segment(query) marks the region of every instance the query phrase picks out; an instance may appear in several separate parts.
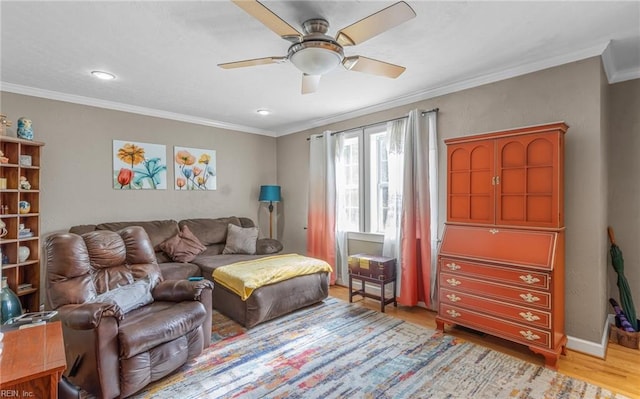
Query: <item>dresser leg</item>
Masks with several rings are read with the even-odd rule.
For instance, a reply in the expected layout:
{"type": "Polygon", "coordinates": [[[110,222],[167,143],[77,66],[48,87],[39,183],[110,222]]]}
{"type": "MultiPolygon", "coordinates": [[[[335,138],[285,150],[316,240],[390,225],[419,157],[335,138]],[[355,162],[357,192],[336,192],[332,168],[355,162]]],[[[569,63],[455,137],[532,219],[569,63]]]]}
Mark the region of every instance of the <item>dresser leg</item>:
{"type": "Polygon", "coordinates": [[[561,353],[564,357],[565,356],[567,355],[566,348],[566,339],[563,344],[561,346],[561,353]]]}
{"type": "Polygon", "coordinates": [[[543,356],[545,360],[545,367],[546,367],[552,370],[557,371],[557,363],[560,356],[560,353],[564,351],[564,348],[566,344],[566,340],[565,343],[558,347],[556,351],[552,350],[553,349],[548,350],[533,346],[529,346],[530,350],[535,353],[543,356]]]}
{"type": "Polygon", "coordinates": [[[436,317],[436,329],[444,333],[444,322],[440,319],[436,317]]]}

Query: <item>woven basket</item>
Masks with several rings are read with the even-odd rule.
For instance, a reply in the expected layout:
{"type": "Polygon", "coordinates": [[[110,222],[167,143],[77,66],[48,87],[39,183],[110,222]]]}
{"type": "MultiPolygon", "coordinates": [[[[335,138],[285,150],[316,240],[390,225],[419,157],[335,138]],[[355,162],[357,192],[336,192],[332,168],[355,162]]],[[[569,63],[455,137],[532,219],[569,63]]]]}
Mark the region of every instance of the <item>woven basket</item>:
{"type": "Polygon", "coordinates": [[[618,344],[629,348],[636,349],[640,349],[640,332],[628,332],[621,329],[617,327],[613,324],[611,324],[609,339],[610,342],[614,342],[618,344]]]}

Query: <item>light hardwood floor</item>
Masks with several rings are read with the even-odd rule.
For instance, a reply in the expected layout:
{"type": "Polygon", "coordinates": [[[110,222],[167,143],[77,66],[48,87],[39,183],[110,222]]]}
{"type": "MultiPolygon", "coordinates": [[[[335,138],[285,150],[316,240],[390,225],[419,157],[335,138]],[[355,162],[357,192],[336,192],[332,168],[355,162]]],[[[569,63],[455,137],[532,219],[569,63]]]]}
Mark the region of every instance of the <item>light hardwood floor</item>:
{"type": "MultiPolygon", "coordinates": [[[[568,349],[566,356],[562,356],[558,363],[558,372],[586,381],[632,398],[640,398],[640,350],[627,348],[613,343],[609,343],[605,360],[568,349]]],[[[532,353],[526,346],[517,344],[488,335],[482,336],[472,332],[446,326],[446,332],[465,340],[497,350],[536,364],[543,365],[544,361],[543,357],[532,353]]],[[[385,311],[389,316],[397,317],[409,322],[433,329],[435,329],[435,312],[419,307],[408,307],[387,305],[385,311]]],[[[355,304],[379,311],[381,306],[378,301],[369,298],[362,300],[359,296],[353,299],[355,304]]],[[[348,288],[340,286],[331,286],[330,291],[331,296],[347,301],[349,300],[348,288]]]]}

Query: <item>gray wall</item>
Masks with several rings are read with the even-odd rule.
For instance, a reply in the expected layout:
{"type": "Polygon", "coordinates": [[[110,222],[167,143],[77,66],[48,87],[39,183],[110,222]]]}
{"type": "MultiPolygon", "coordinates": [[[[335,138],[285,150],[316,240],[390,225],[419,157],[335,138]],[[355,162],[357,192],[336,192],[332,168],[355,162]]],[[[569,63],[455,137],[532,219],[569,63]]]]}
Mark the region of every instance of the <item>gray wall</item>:
{"type": "Polygon", "coordinates": [[[15,120],[24,115],[33,121],[35,140],[44,142],[41,164],[41,229],[44,235],[58,231],[66,231],[71,225],[126,220],[176,219],[200,217],[245,216],[256,220],[260,216],[262,234],[268,235],[268,215],[257,200],[260,184],[276,184],[276,138],[244,133],[152,117],[3,92],[1,96],[2,111],[14,124],[11,129],[15,135],[15,120]],[[167,145],[167,190],[118,190],[112,188],[112,139],[126,140],[167,145]],[[180,192],[173,189],[173,145],[216,150],[218,179],[217,190],[206,192],[180,192]]]}
{"type": "MultiPolygon", "coordinates": [[[[278,138],[277,143],[279,183],[287,194],[287,224],[282,228],[283,238],[290,249],[304,253],[306,243],[301,233],[306,225],[308,143],[306,139],[309,135],[327,130],[342,130],[405,115],[411,108],[425,109],[440,108],[438,119],[440,171],[446,171],[446,149],[442,141],[447,138],[564,120],[570,127],[566,136],[565,169],[566,278],[566,330],[568,335],[597,343],[601,341],[608,309],[607,268],[608,245],[606,238],[607,216],[607,176],[605,132],[606,116],[602,109],[606,99],[607,89],[600,58],[593,58],[466,90],[342,122],[333,124],[278,138]]],[[[446,179],[439,179],[440,233],[445,219],[446,179]]]]}
{"type": "MultiPolygon", "coordinates": [[[[625,263],[625,274],[632,290],[636,311],[640,310],[640,79],[610,85],[609,91],[609,105],[608,109],[609,119],[608,131],[609,153],[609,185],[608,198],[609,224],[614,228],[616,241],[623,252],[625,263]]],[[[610,297],[618,298],[617,275],[609,265],[608,269],[610,297]]]]}

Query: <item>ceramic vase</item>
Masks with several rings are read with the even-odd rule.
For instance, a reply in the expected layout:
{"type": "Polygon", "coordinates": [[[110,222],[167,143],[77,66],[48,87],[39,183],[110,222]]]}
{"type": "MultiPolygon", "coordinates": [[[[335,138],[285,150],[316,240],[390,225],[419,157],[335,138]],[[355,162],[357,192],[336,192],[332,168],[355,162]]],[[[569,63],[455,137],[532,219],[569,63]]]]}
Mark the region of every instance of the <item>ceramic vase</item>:
{"type": "Polygon", "coordinates": [[[18,259],[20,263],[24,262],[29,258],[30,252],[30,251],[29,247],[24,246],[20,246],[18,249],[18,259]]]}
{"type": "Polygon", "coordinates": [[[32,120],[22,117],[17,120],[17,137],[28,140],[33,140],[34,137],[32,125],[32,120]]]}
{"type": "Polygon", "coordinates": [[[24,201],[19,201],[19,213],[22,214],[26,214],[30,212],[31,207],[30,202],[22,200],[24,201]]]}
{"type": "Polygon", "coordinates": [[[3,276],[0,292],[0,324],[3,324],[9,320],[22,314],[22,307],[18,297],[8,286],[7,278],[3,276]]]}

